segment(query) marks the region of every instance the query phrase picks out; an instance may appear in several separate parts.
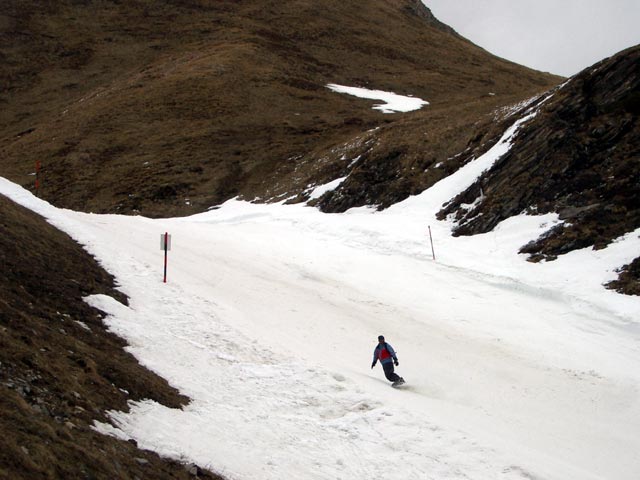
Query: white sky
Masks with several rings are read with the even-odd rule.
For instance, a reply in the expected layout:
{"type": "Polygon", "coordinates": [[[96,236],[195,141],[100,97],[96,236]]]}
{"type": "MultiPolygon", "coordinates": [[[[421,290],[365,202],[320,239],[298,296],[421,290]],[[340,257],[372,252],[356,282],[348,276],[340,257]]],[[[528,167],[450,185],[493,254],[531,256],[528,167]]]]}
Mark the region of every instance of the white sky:
{"type": "Polygon", "coordinates": [[[540,70],[566,76],[570,76],[595,63],[622,50],[640,43],[640,1],[636,0],[423,0],[438,19],[452,27],[462,35],[478,45],[503,58],[540,70]]]}

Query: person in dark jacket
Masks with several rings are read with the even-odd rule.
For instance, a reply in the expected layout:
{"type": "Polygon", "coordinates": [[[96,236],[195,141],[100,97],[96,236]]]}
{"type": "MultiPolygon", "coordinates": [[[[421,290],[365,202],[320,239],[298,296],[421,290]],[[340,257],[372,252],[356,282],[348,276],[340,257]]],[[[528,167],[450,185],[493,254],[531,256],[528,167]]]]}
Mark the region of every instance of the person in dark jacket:
{"type": "Polygon", "coordinates": [[[378,359],[382,365],[386,378],[395,384],[399,384],[404,383],[404,379],[394,372],[394,363],[397,367],[399,364],[396,354],[392,346],[385,342],[384,336],[380,335],[378,338],[378,345],[375,347],[373,355],[373,361],[370,368],[374,369],[378,359]]]}

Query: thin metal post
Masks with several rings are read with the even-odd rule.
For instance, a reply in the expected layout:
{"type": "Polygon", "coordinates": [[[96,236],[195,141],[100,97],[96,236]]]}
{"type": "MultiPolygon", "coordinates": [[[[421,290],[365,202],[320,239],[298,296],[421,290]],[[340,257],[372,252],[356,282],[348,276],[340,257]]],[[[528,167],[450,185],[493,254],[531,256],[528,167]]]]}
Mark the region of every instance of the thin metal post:
{"type": "Polygon", "coordinates": [[[432,235],[430,226],[428,226],[428,228],[430,240],[432,252],[432,256],[434,261],[435,261],[435,255],[433,243],[432,235]]]}
{"type": "Polygon", "coordinates": [[[164,237],[164,278],[163,282],[166,283],[167,281],[167,262],[168,254],[167,256],[168,248],[168,232],[165,232],[164,237]]]}

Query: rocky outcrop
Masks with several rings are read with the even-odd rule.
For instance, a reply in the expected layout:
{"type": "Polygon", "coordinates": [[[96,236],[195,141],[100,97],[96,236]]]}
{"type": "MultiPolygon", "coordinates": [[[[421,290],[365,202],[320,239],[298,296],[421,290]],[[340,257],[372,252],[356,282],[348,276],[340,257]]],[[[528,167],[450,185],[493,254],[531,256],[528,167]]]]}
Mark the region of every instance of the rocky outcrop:
{"type": "Polygon", "coordinates": [[[454,29],[438,20],[433,14],[429,8],[424,4],[422,0],[408,0],[404,8],[409,14],[416,15],[424,20],[428,24],[450,34],[458,35],[454,29]]]}
{"type": "Polygon", "coordinates": [[[530,254],[530,260],[553,259],[562,254],[583,247],[603,248],[616,238],[640,227],[640,82],[640,47],[634,47],[583,71],[557,90],[549,100],[540,107],[537,115],[520,129],[510,150],[468,190],[462,193],[441,211],[439,217],[454,215],[457,220],[456,235],[469,235],[491,231],[500,221],[523,212],[541,213],[556,212],[565,223],[548,232],[545,236],[523,247],[521,252],[530,254]],[[461,208],[480,197],[480,191],[484,198],[472,208],[461,208]]]}

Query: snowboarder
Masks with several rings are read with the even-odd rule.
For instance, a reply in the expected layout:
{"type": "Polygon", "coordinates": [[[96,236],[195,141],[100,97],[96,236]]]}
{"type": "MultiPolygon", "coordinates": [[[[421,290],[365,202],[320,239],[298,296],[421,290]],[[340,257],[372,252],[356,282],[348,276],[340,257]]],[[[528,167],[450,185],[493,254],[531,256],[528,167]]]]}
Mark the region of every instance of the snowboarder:
{"type": "Polygon", "coordinates": [[[386,378],[392,382],[392,386],[397,386],[405,383],[404,379],[395,373],[394,372],[394,363],[397,367],[399,364],[396,354],[392,346],[385,342],[384,336],[380,335],[378,338],[378,345],[375,347],[373,355],[373,361],[370,367],[373,369],[379,359],[383,367],[386,378]]]}

